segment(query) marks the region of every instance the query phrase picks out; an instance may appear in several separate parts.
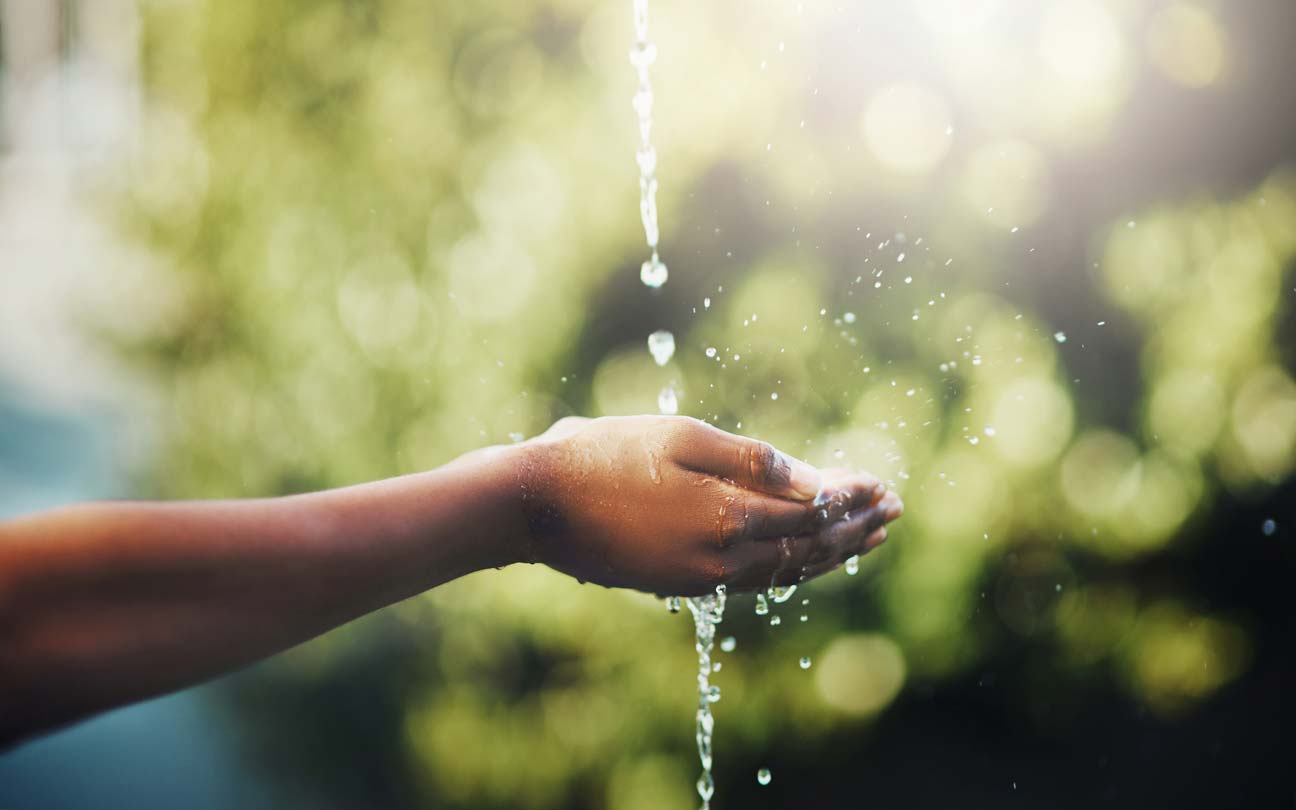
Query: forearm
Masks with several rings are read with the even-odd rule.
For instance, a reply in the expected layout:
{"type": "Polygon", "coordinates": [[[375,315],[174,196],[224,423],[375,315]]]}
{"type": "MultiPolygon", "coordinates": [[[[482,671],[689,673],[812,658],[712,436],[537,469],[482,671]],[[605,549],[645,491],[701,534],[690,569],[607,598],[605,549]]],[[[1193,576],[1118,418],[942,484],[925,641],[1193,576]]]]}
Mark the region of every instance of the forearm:
{"type": "Polygon", "coordinates": [[[73,507],[0,526],[0,743],[110,707],[180,688],[241,666],[298,643],[363,614],[472,571],[513,561],[526,532],[518,501],[523,452],[507,449],[423,474],[309,495],[250,501],[165,504],[110,503],[73,507]]]}

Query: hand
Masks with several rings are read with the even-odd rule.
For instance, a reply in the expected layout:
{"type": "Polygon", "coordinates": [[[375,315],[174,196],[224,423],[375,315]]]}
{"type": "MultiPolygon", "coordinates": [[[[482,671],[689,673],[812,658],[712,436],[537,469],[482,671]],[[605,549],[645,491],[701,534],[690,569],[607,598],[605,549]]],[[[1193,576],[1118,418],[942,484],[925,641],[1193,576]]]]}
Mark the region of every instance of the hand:
{"type": "Polygon", "coordinates": [[[761,442],[734,435],[687,417],[642,416],[563,420],[531,442],[523,505],[530,531],[528,561],[541,562],[584,581],[665,594],[702,595],[725,583],[731,590],[751,590],[796,583],[834,569],[850,556],[866,553],[886,541],[886,524],[902,515],[903,503],[872,475],[835,471],[822,472],[761,442]]]}

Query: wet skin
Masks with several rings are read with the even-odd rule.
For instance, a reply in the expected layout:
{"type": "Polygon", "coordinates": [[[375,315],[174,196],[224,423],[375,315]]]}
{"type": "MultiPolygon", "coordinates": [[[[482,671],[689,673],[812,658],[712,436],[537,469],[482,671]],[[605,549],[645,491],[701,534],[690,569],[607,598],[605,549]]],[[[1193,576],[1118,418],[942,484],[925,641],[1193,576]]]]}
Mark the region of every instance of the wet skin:
{"type": "Polygon", "coordinates": [[[699,596],[724,583],[732,591],[793,584],[832,570],[853,555],[863,554],[886,541],[885,525],[903,512],[901,500],[872,475],[836,470],[821,472],[761,442],[730,434],[688,417],[643,417],[563,420],[534,442],[542,471],[523,506],[532,532],[528,557],[585,581],[662,593],[699,596]]]}
{"type": "Polygon", "coordinates": [[[884,542],[887,523],[902,513],[900,500],[870,475],[817,470],[758,442],[682,417],[566,418],[532,441],[479,450],[429,472],[318,493],[267,499],[172,503],[101,503],[73,506],[0,524],[0,746],[115,706],[182,688],[273,654],[371,611],[475,571],[522,562],[541,563],[585,581],[664,594],[698,595],[725,583],[732,590],[755,589],[815,577],[884,542]]]}

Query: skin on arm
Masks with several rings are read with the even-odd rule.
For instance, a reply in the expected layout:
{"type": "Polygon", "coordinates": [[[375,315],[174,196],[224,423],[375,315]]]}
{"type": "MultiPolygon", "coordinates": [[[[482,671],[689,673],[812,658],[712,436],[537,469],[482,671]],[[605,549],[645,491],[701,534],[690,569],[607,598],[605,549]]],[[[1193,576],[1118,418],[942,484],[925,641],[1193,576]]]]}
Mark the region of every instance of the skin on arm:
{"type": "Polygon", "coordinates": [[[818,471],[769,447],[684,417],[628,417],[564,421],[530,442],[478,451],[430,472],[314,494],[256,500],[185,503],[104,503],[75,506],[0,524],[0,746],[103,710],[191,685],[300,643],[342,623],[474,571],[521,562],[544,563],[586,582],[678,595],[706,594],[723,582],[735,591],[789,583],[833,569],[850,555],[864,553],[885,540],[885,523],[900,516],[900,501],[871,476],[818,471]]]}

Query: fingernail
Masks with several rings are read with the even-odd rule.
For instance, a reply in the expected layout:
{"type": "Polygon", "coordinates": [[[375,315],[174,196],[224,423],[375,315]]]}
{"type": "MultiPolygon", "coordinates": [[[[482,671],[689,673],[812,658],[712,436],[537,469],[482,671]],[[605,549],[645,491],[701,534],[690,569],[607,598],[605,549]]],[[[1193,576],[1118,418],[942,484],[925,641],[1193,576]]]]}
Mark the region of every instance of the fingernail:
{"type": "Polygon", "coordinates": [[[812,466],[795,458],[782,454],[789,470],[789,486],[798,495],[807,499],[813,499],[820,493],[822,478],[820,472],[812,466]]]}
{"type": "Polygon", "coordinates": [[[895,502],[888,507],[886,513],[886,519],[889,521],[894,521],[904,514],[904,503],[898,498],[896,498],[895,502]]]}

